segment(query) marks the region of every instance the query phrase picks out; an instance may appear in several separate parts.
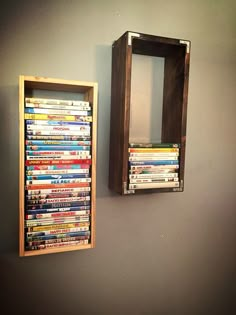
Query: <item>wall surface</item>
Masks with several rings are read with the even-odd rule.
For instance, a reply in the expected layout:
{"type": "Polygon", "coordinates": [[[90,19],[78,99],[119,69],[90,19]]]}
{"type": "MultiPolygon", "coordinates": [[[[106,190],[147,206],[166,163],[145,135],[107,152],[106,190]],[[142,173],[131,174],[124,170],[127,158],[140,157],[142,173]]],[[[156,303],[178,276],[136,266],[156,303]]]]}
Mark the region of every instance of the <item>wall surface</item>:
{"type": "Polygon", "coordinates": [[[235,187],[236,133],[235,115],[236,59],[236,2],[232,0],[176,0],[116,1],[96,0],[20,1],[2,0],[0,13],[0,142],[3,152],[0,156],[1,176],[0,280],[1,292],[1,314],[18,314],[68,314],[137,315],[141,314],[170,315],[236,315],[236,291],[235,287],[236,267],[236,191],[235,187]],[[27,258],[18,258],[18,78],[20,74],[33,75],[98,82],[99,88],[97,181],[97,244],[96,249],[27,258]],[[111,43],[127,30],[168,37],[188,39],[192,41],[188,107],[185,192],[122,197],[108,191],[108,160],[110,117],[111,43]]]}

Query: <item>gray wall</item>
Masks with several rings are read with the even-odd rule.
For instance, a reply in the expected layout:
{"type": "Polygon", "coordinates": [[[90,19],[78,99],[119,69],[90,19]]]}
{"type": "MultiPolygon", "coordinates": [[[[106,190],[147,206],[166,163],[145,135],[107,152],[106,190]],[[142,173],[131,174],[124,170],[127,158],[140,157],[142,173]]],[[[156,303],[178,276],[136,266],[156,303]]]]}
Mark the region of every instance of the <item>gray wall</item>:
{"type": "Polygon", "coordinates": [[[0,284],[3,290],[1,308],[7,307],[3,314],[11,313],[13,307],[18,308],[16,314],[108,314],[137,315],[141,314],[188,315],[236,314],[235,295],[236,261],[235,257],[236,225],[236,192],[235,188],[236,128],[235,120],[236,54],[236,1],[227,0],[172,1],[168,0],[124,1],[93,0],[83,1],[9,1],[1,1],[0,20],[0,138],[3,152],[1,156],[1,173],[0,284]],[[45,76],[99,82],[97,193],[97,249],[25,258],[18,258],[18,78],[19,74],[45,76]],[[185,192],[122,197],[108,191],[108,164],[111,72],[111,44],[127,30],[169,37],[188,39],[192,41],[188,111],[185,192]]]}

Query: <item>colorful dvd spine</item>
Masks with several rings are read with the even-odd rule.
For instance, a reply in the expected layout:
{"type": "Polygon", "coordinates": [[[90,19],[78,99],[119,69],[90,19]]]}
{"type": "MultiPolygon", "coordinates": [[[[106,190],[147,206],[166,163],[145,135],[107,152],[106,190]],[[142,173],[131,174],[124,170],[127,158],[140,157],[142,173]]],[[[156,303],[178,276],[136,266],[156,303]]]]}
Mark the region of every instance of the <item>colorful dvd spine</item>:
{"type": "Polygon", "coordinates": [[[166,156],[154,156],[156,157],[150,156],[144,156],[140,157],[129,157],[129,161],[158,161],[162,160],[171,161],[178,160],[178,157],[174,156],[170,157],[166,156]]]}
{"type": "Polygon", "coordinates": [[[34,195],[30,194],[30,195],[26,193],[26,197],[25,195],[26,201],[26,202],[35,200],[37,201],[45,199],[58,199],[69,198],[85,197],[90,196],[90,191],[78,191],[80,192],[66,193],[48,194],[34,195]]]}
{"type": "Polygon", "coordinates": [[[165,188],[172,188],[179,187],[179,182],[161,182],[157,183],[147,183],[133,184],[129,184],[129,189],[135,190],[136,189],[148,189],[165,188]]]}
{"type": "Polygon", "coordinates": [[[91,115],[91,111],[87,111],[85,110],[81,111],[74,109],[76,110],[58,110],[50,109],[32,108],[25,108],[25,113],[28,114],[43,114],[52,115],[50,114],[59,115],[72,115],[85,116],[89,116],[91,115]]]}
{"type": "Polygon", "coordinates": [[[48,104],[61,105],[65,105],[72,106],[70,105],[77,106],[89,106],[89,102],[88,101],[74,100],[68,100],[54,99],[40,98],[26,97],[25,100],[26,103],[39,104],[48,104]]]}
{"type": "Polygon", "coordinates": [[[89,222],[80,222],[76,223],[55,224],[46,226],[42,226],[28,227],[26,229],[27,232],[44,232],[49,230],[54,231],[60,229],[78,228],[79,227],[89,227],[89,222]]]}
{"type": "Polygon", "coordinates": [[[64,193],[48,194],[44,194],[36,195],[38,194],[32,195],[33,194],[28,195],[26,192],[26,202],[35,200],[37,201],[47,199],[57,199],[81,197],[85,197],[90,196],[90,192],[88,191],[84,191],[82,192],[64,193]]]}
{"type": "Polygon", "coordinates": [[[89,239],[89,236],[75,236],[73,237],[68,237],[53,239],[43,240],[39,240],[27,241],[27,245],[32,246],[47,244],[57,243],[70,241],[75,240],[84,240],[89,239]]]}
{"type": "Polygon", "coordinates": [[[65,121],[45,120],[25,120],[26,125],[33,125],[50,126],[91,126],[91,123],[89,122],[71,121],[65,121]]]}
{"type": "Polygon", "coordinates": [[[82,197],[77,197],[59,198],[45,199],[31,200],[27,200],[27,205],[45,204],[55,203],[66,202],[82,201],[86,201],[90,200],[90,196],[80,196],[82,197]]]}
{"type": "Polygon", "coordinates": [[[180,148],[180,144],[176,143],[129,143],[129,147],[132,148],[142,148],[140,149],[145,148],[180,148]]]}
{"type": "Polygon", "coordinates": [[[155,153],[168,152],[172,153],[170,152],[179,152],[179,148],[130,148],[129,147],[128,152],[133,153],[155,153]]]}
{"type": "Polygon", "coordinates": [[[44,185],[46,184],[42,184],[34,185],[36,184],[30,185],[26,185],[25,189],[28,190],[39,190],[46,189],[63,188],[68,188],[85,187],[89,187],[90,185],[90,183],[69,183],[63,184],[59,183],[61,184],[50,184],[44,185]]]}
{"type": "Polygon", "coordinates": [[[72,188],[64,188],[50,189],[32,190],[27,190],[26,194],[29,196],[34,195],[54,194],[62,194],[69,193],[73,194],[78,193],[90,192],[91,188],[89,187],[76,187],[72,188]]]}
{"type": "Polygon", "coordinates": [[[71,223],[88,222],[89,222],[89,216],[75,216],[73,217],[66,217],[46,219],[45,219],[25,220],[25,227],[26,227],[45,226],[57,224],[71,223]]]}
{"type": "Polygon", "coordinates": [[[84,106],[66,105],[50,104],[38,103],[34,103],[36,104],[30,103],[26,103],[25,106],[27,108],[34,108],[51,109],[68,110],[74,110],[85,111],[83,110],[91,111],[91,107],[89,106],[84,106]]]}
{"type": "Polygon", "coordinates": [[[37,150],[46,151],[50,150],[55,151],[59,150],[60,151],[65,151],[69,150],[76,151],[85,151],[90,152],[90,146],[60,146],[50,145],[42,146],[32,145],[34,146],[27,145],[26,148],[26,150],[31,151],[37,150]]]}
{"type": "Polygon", "coordinates": [[[66,202],[50,203],[34,205],[26,205],[26,210],[34,210],[47,209],[52,208],[50,209],[59,208],[73,207],[82,206],[88,206],[90,205],[90,201],[76,201],[72,202],[66,202]]]}
{"type": "Polygon", "coordinates": [[[91,136],[79,136],[75,135],[71,136],[61,135],[52,135],[54,136],[49,135],[43,136],[45,135],[26,135],[26,140],[49,140],[56,141],[54,140],[69,141],[90,141],[91,140],[91,136]]]}
{"type": "Polygon", "coordinates": [[[65,155],[67,154],[62,155],[58,154],[59,155],[54,154],[56,155],[51,154],[53,155],[33,155],[31,156],[27,155],[26,157],[26,161],[32,160],[30,161],[35,161],[42,160],[40,161],[55,160],[63,160],[65,161],[70,160],[74,160],[75,157],[81,159],[91,159],[91,155],[82,154],[70,155],[65,155]]]}
{"type": "Polygon", "coordinates": [[[78,130],[67,131],[65,132],[61,130],[53,130],[55,131],[49,130],[26,130],[26,134],[29,135],[62,135],[75,136],[73,135],[82,136],[90,136],[90,131],[76,131],[78,130]]]}
{"type": "Polygon", "coordinates": [[[76,241],[60,242],[59,243],[47,244],[35,246],[27,246],[27,249],[30,250],[40,250],[50,248],[56,248],[61,247],[68,246],[83,245],[88,244],[88,240],[80,240],[76,241]]]}
{"type": "Polygon", "coordinates": [[[53,159],[51,160],[26,160],[25,162],[26,166],[35,165],[46,165],[69,164],[87,164],[91,165],[91,159],[71,159],[73,160],[65,159],[67,160],[59,159],[53,159]]]}
{"type": "Polygon", "coordinates": [[[31,156],[42,156],[47,155],[45,156],[56,155],[74,156],[81,155],[90,155],[90,150],[80,150],[76,151],[76,150],[67,151],[61,150],[63,151],[38,151],[26,150],[26,155],[31,156]]]}
{"type": "Polygon", "coordinates": [[[145,169],[152,170],[162,170],[169,169],[167,170],[171,169],[174,170],[179,168],[179,167],[178,163],[177,165],[142,165],[132,166],[130,167],[130,171],[143,170],[147,170],[145,169]]]}
{"type": "Polygon", "coordinates": [[[83,210],[79,211],[75,211],[61,212],[51,213],[37,214],[33,215],[35,214],[29,215],[31,214],[26,214],[25,218],[26,220],[35,219],[52,218],[65,217],[85,215],[90,215],[90,210],[83,210]]]}
{"type": "Polygon", "coordinates": [[[148,173],[144,174],[140,174],[136,175],[136,174],[129,175],[129,178],[132,179],[139,179],[148,178],[152,179],[153,177],[153,179],[158,178],[156,179],[161,178],[176,178],[178,177],[178,173],[148,173]]]}
{"type": "Polygon", "coordinates": [[[62,179],[44,180],[26,180],[26,185],[32,185],[49,184],[62,184],[79,183],[89,183],[91,182],[91,178],[76,178],[72,179],[62,179]]]}
{"type": "Polygon", "coordinates": [[[56,233],[50,233],[56,231],[52,231],[38,232],[28,232],[26,235],[26,237],[27,241],[44,240],[60,239],[63,238],[67,237],[86,236],[90,237],[90,230],[88,230],[88,227],[80,227],[82,228],[65,229],[61,230],[61,229],[56,233]]]}
{"type": "Polygon", "coordinates": [[[76,211],[87,210],[91,210],[90,207],[91,209],[90,205],[85,205],[87,206],[77,206],[73,207],[55,208],[39,209],[27,210],[26,208],[26,214],[29,215],[43,214],[50,213],[55,213],[76,211]]]}
{"type": "Polygon", "coordinates": [[[88,174],[58,174],[60,175],[57,174],[53,175],[40,175],[26,176],[26,179],[29,180],[46,180],[53,179],[57,180],[62,179],[66,179],[83,178],[88,178],[91,176],[88,174]]]}
{"type": "Polygon", "coordinates": [[[141,157],[139,158],[143,157],[147,158],[148,157],[177,157],[179,156],[179,152],[158,152],[156,153],[129,153],[129,157],[141,157]]]}
{"type": "Polygon", "coordinates": [[[179,163],[178,160],[148,160],[146,161],[129,161],[129,165],[131,166],[142,165],[173,165],[171,164],[176,165],[179,163]]]}
{"type": "Polygon", "coordinates": [[[130,184],[146,183],[150,183],[167,182],[178,182],[178,178],[144,178],[140,179],[130,179],[130,184]]]}
{"type": "Polygon", "coordinates": [[[27,240],[27,245],[32,246],[47,244],[60,243],[69,241],[84,240],[89,240],[90,237],[88,236],[75,236],[71,237],[67,236],[67,237],[53,239],[39,240],[36,239],[32,240],[27,240]]]}
{"type": "Polygon", "coordinates": [[[78,228],[66,229],[62,229],[49,231],[39,232],[30,232],[26,233],[26,235],[27,241],[40,240],[59,239],[59,238],[79,236],[90,236],[90,230],[88,230],[88,227],[80,227],[78,228]]]}
{"type": "Polygon", "coordinates": [[[71,115],[65,115],[47,114],[31,114],[25,113],[24,116],[25,119],[34,120],[47,120],[66,121],[75,121],[88,122],[92,122],[92,116],[71,115]]]}
{"type": "Polygon", "coordinates": [[[41,125],[35,124],[37,125],[29,124],[31,125],[26,125],[26,130],[33,131],[39,131],[44,130],[49,132],[50,131],[61,131],[65,132],[76,131],[85,131],[90,132],[90,126],[86,126],[82,125],[83,126],[77,125],[62,126],[46,125],[41,125]]]}
{"type": "Polygon", "coordinates": [[[91,146],[91,141],[49,141],[31,140],[26,140],[26,145],[37,146],[49,146],[47,145],[54,146],[67,146],[65,147],[72,146],[87,146],[85,147],[91,146]]]}
{"type": "Polygon", "coordinates": [[[89,168],[86,168],[82,169],[70,169],[48,170],[26,170],[26,174],[27,176],[32,175],[48,175],[46,174],[53,175],[64,176],[66,175],[71,176],[71,174],[77,175],[82,174],[89,174],[89,168]]]}

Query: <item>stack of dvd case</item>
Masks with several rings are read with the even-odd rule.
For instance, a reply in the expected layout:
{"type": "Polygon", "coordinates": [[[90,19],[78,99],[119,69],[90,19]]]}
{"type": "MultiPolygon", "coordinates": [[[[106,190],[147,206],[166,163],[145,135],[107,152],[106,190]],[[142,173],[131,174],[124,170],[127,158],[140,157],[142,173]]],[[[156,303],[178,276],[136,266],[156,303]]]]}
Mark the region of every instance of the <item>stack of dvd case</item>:
{"type": "Polygon", "coordinates": [[[32,98],[25,97],[25,104],[25,220],[25,250],[39,250],[47,248],[86,244],[90,243],[91,187],[91,133],[92,111],[90,104],[84,101],[32,98]]]}
{"type": "Polygon", "coordinates": [[[167,188],[179,187],[179,178],[178,174],[179,166],[179,149],[180,145],[171,143],[166,144],[162,143],[149,143],[145,144],[131,143],[129,145],[129,189],[135,190],[138,189],[144,189],[167,188]]]}

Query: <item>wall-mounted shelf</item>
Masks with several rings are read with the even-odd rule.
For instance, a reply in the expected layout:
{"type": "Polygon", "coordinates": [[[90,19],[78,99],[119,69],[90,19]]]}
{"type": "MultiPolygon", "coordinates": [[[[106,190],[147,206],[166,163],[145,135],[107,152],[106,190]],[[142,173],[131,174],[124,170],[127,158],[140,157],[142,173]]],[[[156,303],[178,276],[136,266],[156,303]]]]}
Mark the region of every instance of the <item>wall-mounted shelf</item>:
{"type": "Polygon", "coordinates": [[[19,139],[20,143],[19,180],[19,256],[30,256],[91,248],[95,247],[96,175],[96,131],[97,109],[97,83],[28,76],[19,76],[19,139]]]}
{"type": "MultiPolygon", "coordinates": [[[[184,187],[185,154],[186,138],[187,103],[190,53],[190,41],[163,37],[131,32],[127,32],[115,41],[112,47],[112,80],[111,103],[110,145],[109,187],[112,190],[122,195],[149,192],[170,192],[183,191],[184,187]],[[179,146],[178,171],[179,184],[174,187],[167,187],[147,189],[130,189],[130,173],[129,152],[130,142],[134,142],[130,139],[130,107],[132,71],[132,58],[134,54],[164,58],[164,78],[161,139],[160,144],[171,144],[179,146]]],[[[136,104],[132,104],[134,111],[136,104]]]]}

